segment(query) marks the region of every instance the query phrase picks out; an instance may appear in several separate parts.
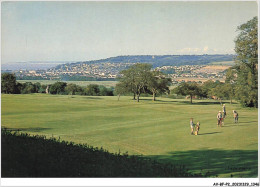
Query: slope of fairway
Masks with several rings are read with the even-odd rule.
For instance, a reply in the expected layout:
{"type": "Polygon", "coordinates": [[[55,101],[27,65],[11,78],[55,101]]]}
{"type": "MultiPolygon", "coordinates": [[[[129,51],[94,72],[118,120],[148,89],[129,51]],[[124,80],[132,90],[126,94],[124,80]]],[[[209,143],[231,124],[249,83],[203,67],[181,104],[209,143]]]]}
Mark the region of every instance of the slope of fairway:
{"type": "Polygon", "coordinates": [[[231,175],[237,177],[253,177],[257,176],[257,170],[258,162],[257,157],[258,143],[258,124],[257,109],[242,108],[237,104],[230,105],[226,102],[227,116],[224,127],[218,128],[216,124],[216,116],[218,111],[221,110],[221,106],[218,102],[211,100],[197,100],[191,105],[188,100],[178,100],[163,98],[159,98],[157,102],[152,102],[150,98],[145,98],[138,103],[130,97],[121,97],[118,102],[116,97],[104,97],[70,96],[35,94],[30,95],[2,95],[2,126],[9,128],[20,129],[31,134],[41,134],[49,137],[54,136],[68,141],[72,141],[78,143],[85,143],[106,149],[111,152],[124,152],[128,151],[129,154],[140,154],[161,160],[163,162],[171,162],[175,164],[184,164],[195,172],[203,170],[202,172],[210,172],[215,175],[223,177],[230,177],[231,175]],[[189,118],[193,117],[195,122],[200,121],[201,127],[199,136],[190,135],[189,118]],[[239,114],[239,124],[235,125],[232,116],[232,110],[237,110],[239,114]]]}

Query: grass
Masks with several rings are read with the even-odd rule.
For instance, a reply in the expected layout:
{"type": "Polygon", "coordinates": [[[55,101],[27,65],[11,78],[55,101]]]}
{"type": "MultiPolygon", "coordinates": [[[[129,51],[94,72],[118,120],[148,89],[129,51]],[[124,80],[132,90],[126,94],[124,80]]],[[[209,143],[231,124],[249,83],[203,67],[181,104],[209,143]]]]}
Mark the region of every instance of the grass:
{"type": "MultiPolygon", "coordinates": [[[[93,84],[102,85],[106,87],[115,87],[117,83],[117,81],[63,81],[61,82],[66,82],[67,84],[71,83],[84,87],[88,86],[89,84],[93,84]]],[[[38,82],[43,85],[48,85],[53,84],[58,81],[56,80],[17,80],[17,82],[24,83],[29,82],[36,83],[38,82]]]]}
{"type": "Polygon", "coordinates": [[[218,129],[216,118],[217,112],[221,109],[221,105],[217,102],[213,100],[194,100],[194,104],[190,105],[188,100],[180,100],[165,98],[158,98],[158,101],[152,103],[151,98],[141,98],[140,104],[132,100],[132,97],[122,96],[118,102],[117,97],[89,96],[69,96],[40,94],[22,95],[6,95],[2,94],[2,126],[12,129],[18,129],[31,134],[37,134],[44,135],[78,143],[86,143],[95,147],[102,147],[112,153],[119,152],[127,152],[131,155],[143,155],[165,163],[169,162],[175,164],[183,164],[195,173],[201,172],[204,173],[211,172],[212,175],[220,177],[256,177],[258,164],[258,109],[241,108],[239,104],[230,104],[226,102],[227,116],[224,127],[218,129]],[[190,135],[189,119],[193,117],[195,122],[200,121],[201,125],[201,129],[198,136],[190,135]],[[232,115],[232,110],[237,110],[239,114],[239,124],[234,125],[232,115]]]}

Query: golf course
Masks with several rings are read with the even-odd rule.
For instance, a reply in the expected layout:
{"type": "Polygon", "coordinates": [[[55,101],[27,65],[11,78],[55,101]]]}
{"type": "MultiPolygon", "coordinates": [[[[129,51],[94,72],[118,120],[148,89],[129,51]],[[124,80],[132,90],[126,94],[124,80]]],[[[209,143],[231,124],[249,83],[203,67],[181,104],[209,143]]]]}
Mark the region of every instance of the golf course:
{"type": "Polygon", "coordinates": [[[221,102],[226,104],[227,114],[223,127],[217,127],[217,112],[223,109],[218,100],[193,100],[193,104],[190,104],[189,100],[181,99],[174,99],[163,97],[158,97],[156,101],[152,101],[152,97],[142,97],[139,103],[135,102],[131,96],[121,96],[119,102],[117,96],[83,96],[36,94],[2,94],[1,99],[1,109],[2,113],[1,120],[2,127],[13,130],[18,130],[33,135],[44,135],[48,138],[54,137],[63,140],[83,144],[87,144],[96,147],[102,148],[112,153],[127,153],[130,155],[140,155],[151,158],[164,163],[171,163],[175,165],[183,165],[194,173],[205,173],[209,172],[211,177],[256,177],[258,166],[258,110],[254,108],[243,108],[236,102],[230,104],[228,100],[221,102]],[[200,130],[197,136],[191,135],[189,122],[190,118],[194,118],[194,123],[201,122],[200,130]],[[232,110],[238,111],[239,115],[239,123],[235,125],[233,118],[232,110]]]}

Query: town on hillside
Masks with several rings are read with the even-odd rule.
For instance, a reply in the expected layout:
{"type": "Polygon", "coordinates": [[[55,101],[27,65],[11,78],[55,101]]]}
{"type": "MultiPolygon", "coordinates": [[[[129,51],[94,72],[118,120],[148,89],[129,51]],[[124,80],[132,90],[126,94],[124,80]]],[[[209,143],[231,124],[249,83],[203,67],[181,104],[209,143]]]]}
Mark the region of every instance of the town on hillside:
{"type": "MultiPolygon", "coordinates": [[[[2,70],[2,72],[10,72],[15,73],[18,80],[72,80],[76,81],[78,80],[82,81],[86,80],[117,80],[121,71],[128,68],[137,63],[112,63],[108,62],[106,63],[100,63],[90,64],[86,63],[72,64],[66,64],[62,66],[58,66],[45,70],[30,70],[22,69],[14,71],[2,70]]],[[[171,79],[173,84],[177,84],[181,82],[193,81],[201,83],[209,79],[214,80],[218,80],[223,82],[225,78],[225,73],[228,68],[232,66],[228,65],[184,65],[182,66],[165,66],[153,68],[166,74],[171,79]]]]}
{"type": "Polygon", "coordinates": [[[50,80],[73,81],[107,81],[105,80],[113,81],[118,80],[121,71],[127,69],[131,66],[137,63],[147,63],[152,65],[153,69],[160,71],[166,74],[168,78],[171,78],[174,83],[190,81],[203,82],[209,79],[214,80],[224,81],[226,70],[234,64],[234,55],[225,54],[219,55],[221,54],[209,55],[206,54],[202,55],[133,55],[112,57],[104,59],[88,61],[70,62],[65,62],[57,65],[50,66],[50,61],[45,63],[50,67],[43,69],[44,62],[35,64],[42,64],[38,67],[33,65],[30,69],[25,66],[22,69],[18,64],[16,69],[7,70],[7,67],[12,67],[11,64],[8,66],[3,66],[2,71],[3,72],[15,73],[18,80],[50,80]]]}

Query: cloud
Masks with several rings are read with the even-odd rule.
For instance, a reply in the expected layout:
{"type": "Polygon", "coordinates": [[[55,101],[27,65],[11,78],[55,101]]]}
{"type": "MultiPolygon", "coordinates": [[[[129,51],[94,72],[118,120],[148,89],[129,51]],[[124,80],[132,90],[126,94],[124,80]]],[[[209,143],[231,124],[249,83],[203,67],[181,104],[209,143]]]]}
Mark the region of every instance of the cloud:
{"type": "Polygon", "coordinates": [[[201,52],[201,49],[199,48],[184,48],[179,50],[176,52],[185,53],[197,52],[201,52]]]}
{"type": "Polygon", "coordinates": [[[205,46],[203,50],[205,52],[207,52],[209,48],[207,47],[209,46],[205,46]]]}
{"type": "Polygon", "coordinates": [[[219,49],[214,48],[210,48],[207,46],[200,48],[188,48],[190,47],[184,48],[177,50],[178,53],[183,54],[195,54],[199,55],[204,54],[232,54],[234,53],[234,49],[219,50],[219,49]]]}

